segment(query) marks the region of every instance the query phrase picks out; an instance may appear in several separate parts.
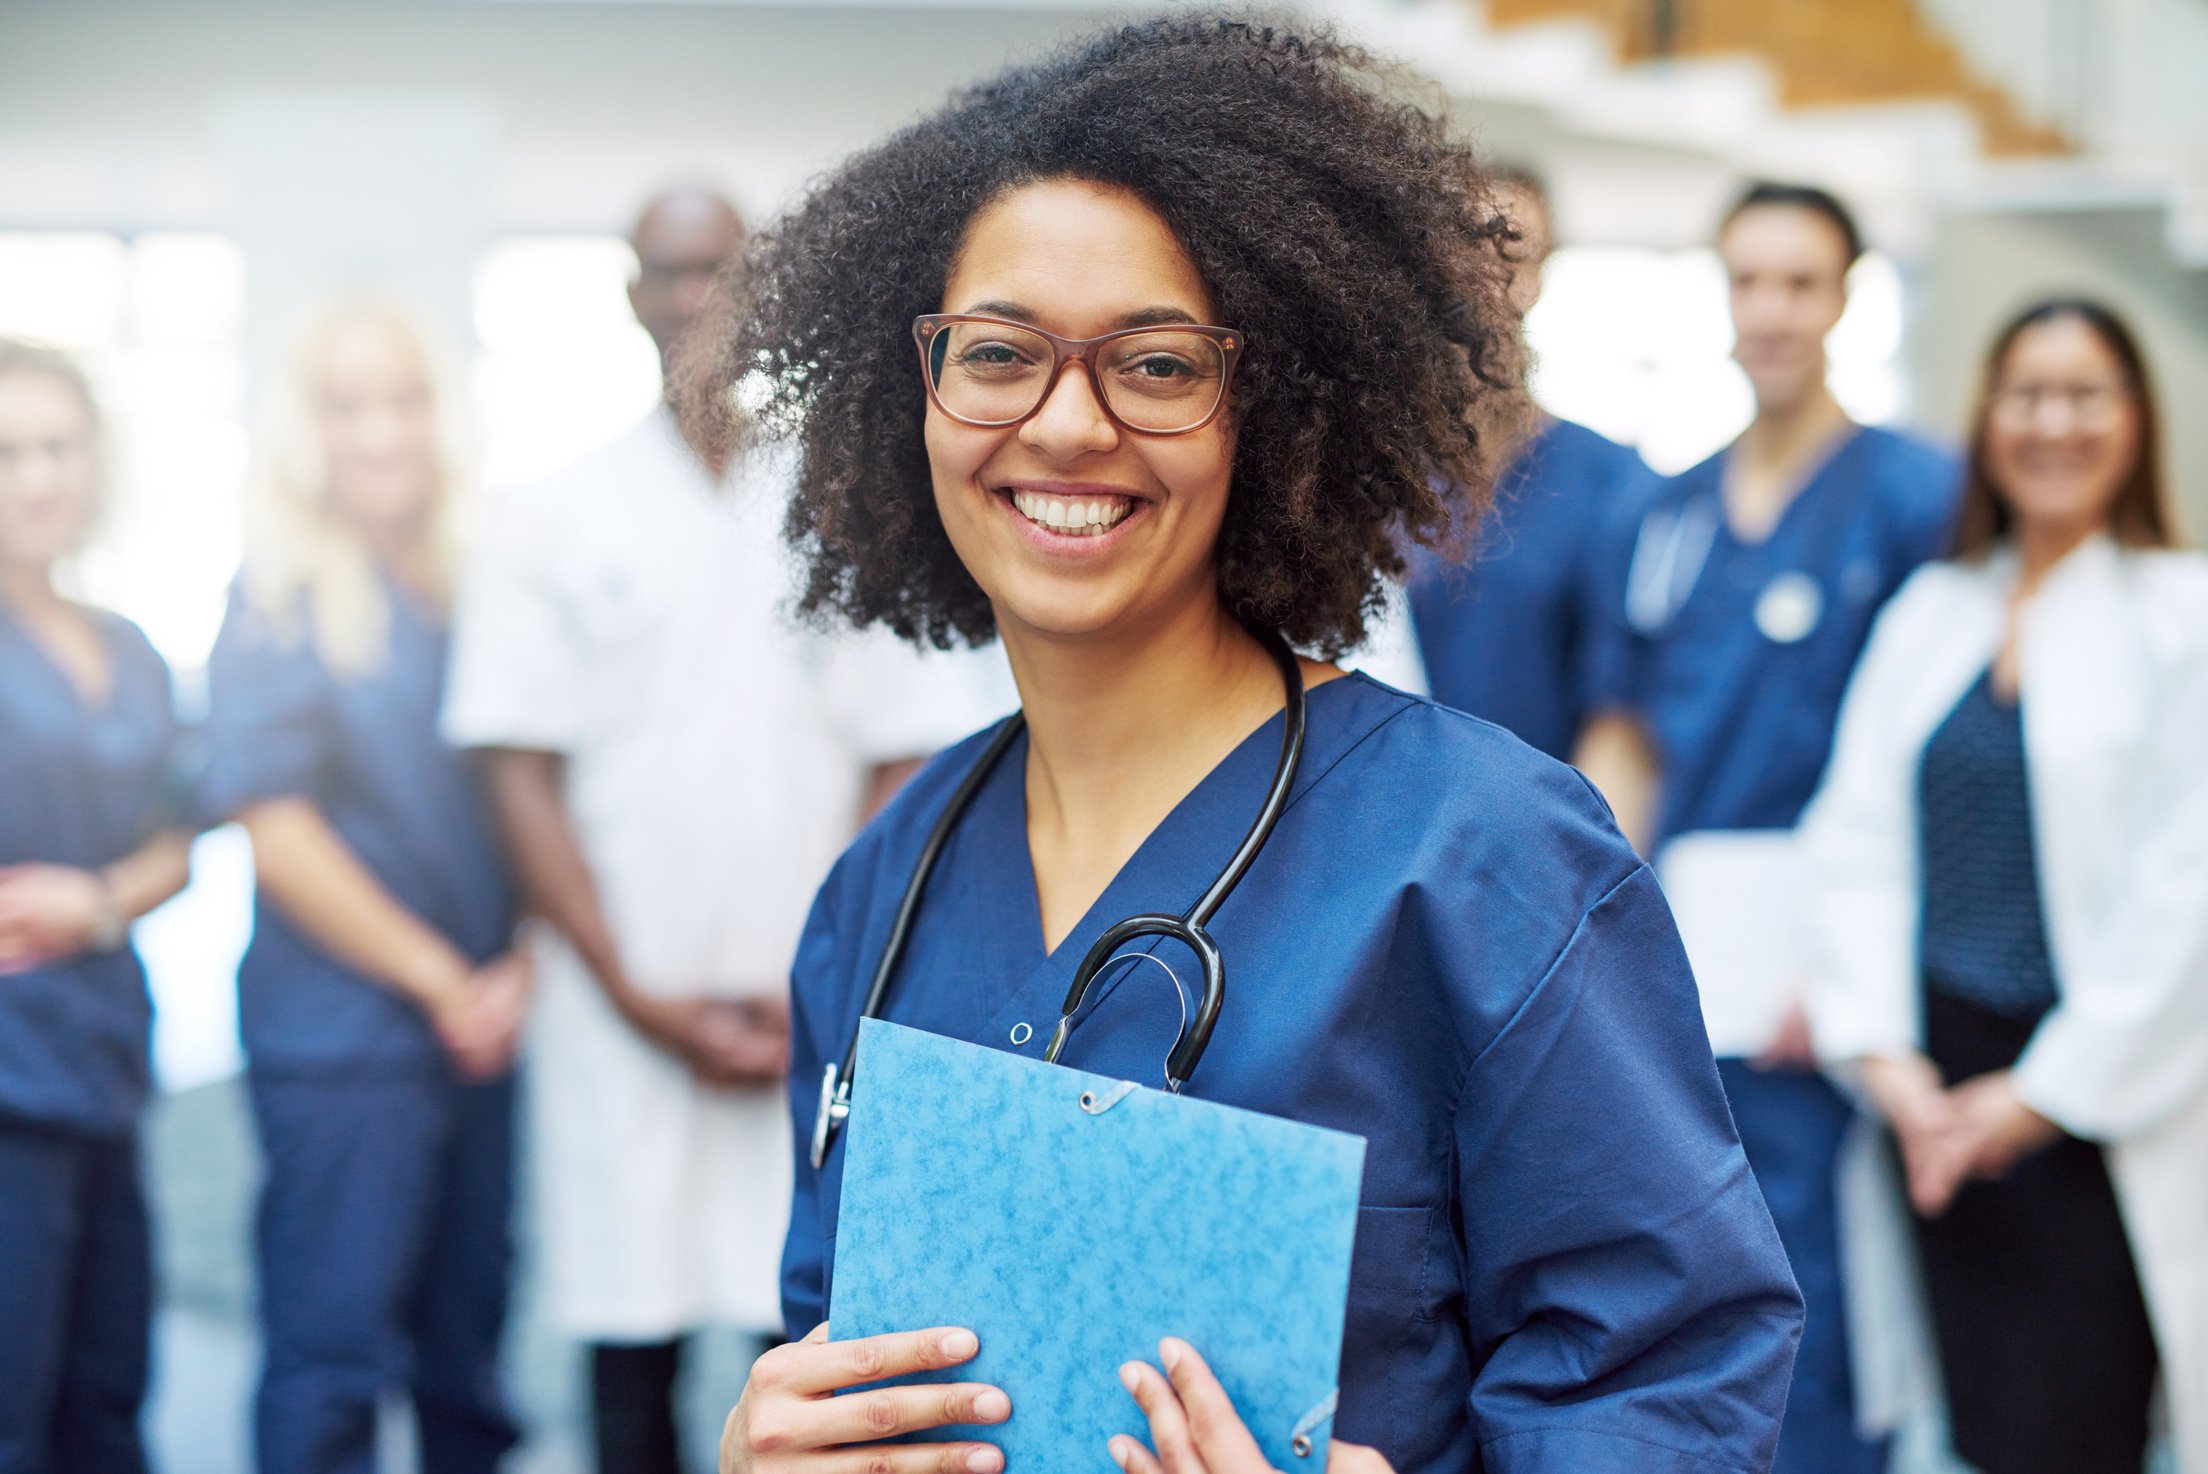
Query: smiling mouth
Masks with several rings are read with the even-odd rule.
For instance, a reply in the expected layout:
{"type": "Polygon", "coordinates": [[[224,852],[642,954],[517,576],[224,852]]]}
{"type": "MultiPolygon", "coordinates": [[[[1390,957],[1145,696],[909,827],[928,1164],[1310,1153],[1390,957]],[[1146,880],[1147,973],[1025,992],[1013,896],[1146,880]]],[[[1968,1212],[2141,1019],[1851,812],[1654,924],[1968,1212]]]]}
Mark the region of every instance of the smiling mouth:
{"type": "Polygon", "coordinates": [[[1133,514],[1139,499],[1131,496],[1104,494],[1072,496],[1013,489],[1007,494],[1012,506],[1030,522],[1052,533],[1074,537],[1101,536],[1133,514]]]}

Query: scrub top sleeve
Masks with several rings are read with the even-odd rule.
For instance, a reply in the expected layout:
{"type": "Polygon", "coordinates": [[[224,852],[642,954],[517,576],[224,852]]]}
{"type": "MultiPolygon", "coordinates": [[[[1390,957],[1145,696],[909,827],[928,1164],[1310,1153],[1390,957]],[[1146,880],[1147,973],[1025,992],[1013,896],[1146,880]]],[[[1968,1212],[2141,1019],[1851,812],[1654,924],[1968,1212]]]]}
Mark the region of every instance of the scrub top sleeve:
{"type": "Polygon", "coordinates": [[[819,1197],[819,1176],[810,1161],[811,1140],[826,1052],[816,1032],[828,1022],[819,1017],[824,990],[830,987],[837,962],[832,900],[842,866],[838,865],[816,899],[800,941],[793,968],[791,992],[791,1056],[788,1086],[793,1137],[794,1182],[789,1226],[781,1260],[781,1295],[786,1337],[795,1340],[806,1336],[825,1316],[827,1260],[819,1197]]]}
{"type": "Polygon", "coordinates": [[[1691,973],[1652,872],[1637,868],[1585,912],[1571,938],[1508,1024],[1471,1062],[1457,1114],[1456,1147],[1475,1376],[1469,1403],[1484,1468],[1499,1474],[1707,1474],[1769,1467],[1804,1313],[1781,1246],[1738,1143],[1701,1024],[1691,973]]]}
{"type": "Polygon", "coordinates": [[[570,751],[583,739],[583,653],[559,583],[558,506],[548,490],[537,488],[507,493],[468,561],[457,599],[441,729],[446,740],[457,748],[495,746],[554,752],[570,751]]]}
{"type": "Polygon", "coordinates": [[[253,803],[284,797],[318,797],[330,746],[328,680],[301,618],[296,629],[285,627],[241,593],[235,594],[207,664],[208,702],[194,808],[199,824],[227,822],[253,803]]]}
{"type": "Polygon", "coordinates": [[[1581,636],[1572,673],[1581,710],[1591,716],[1630,710],[1638,704],[1641,639],[1627,620],[1625,593],[1642,513],[1656,484],[1652,473],[1642,470],[1628,474],[1603,512],[1597,515],[1575,569],[1575,599],[1581,636]]]}

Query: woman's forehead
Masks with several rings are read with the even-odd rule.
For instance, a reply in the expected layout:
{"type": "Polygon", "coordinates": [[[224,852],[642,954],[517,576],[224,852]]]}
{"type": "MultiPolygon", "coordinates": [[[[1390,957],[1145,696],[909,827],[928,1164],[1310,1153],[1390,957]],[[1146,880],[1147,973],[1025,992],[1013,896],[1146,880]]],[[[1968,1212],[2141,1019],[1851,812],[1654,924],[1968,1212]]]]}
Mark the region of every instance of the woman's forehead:
{"type": "Polygon", "coordinates": [[[1142,315],[1157,317],[1171,312],[1209,322],[1213,305],[1193,259],[1159,214],[1131,192],[1085,181],[1052,179],[1015,189],[984,206],[971,220],[946,284],[944,311],[964,312],[1012,306],[1044,328],[1072,336],[1101,332],[1142,315]]]}

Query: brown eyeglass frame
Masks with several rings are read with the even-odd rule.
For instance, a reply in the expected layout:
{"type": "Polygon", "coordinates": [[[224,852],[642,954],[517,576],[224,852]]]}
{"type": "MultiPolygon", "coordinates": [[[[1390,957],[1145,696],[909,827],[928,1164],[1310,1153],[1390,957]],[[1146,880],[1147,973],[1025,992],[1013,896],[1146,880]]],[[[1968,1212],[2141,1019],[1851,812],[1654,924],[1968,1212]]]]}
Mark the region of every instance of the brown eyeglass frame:
{"type": "Polygon", "coordinates": [[[1176,322],[1121,329],[1083,340],[1061,337],[1028,323],[984,314],[928,314],[914,319],[913,331],[930,402],[948,418],[975,428],[1003,429],[1018,426],[1037,415],[1054,391],[1067,361],[1079,362],[1090,383],[1095,401],[1109,420],[1126,432],[1158,439],[1192,433],[1210,425],[1227,405],[1229,387],[1243,348],[1243,335],[1236,330],[1217,326],[1176,322]],[[1225,360],[1219,392],[1213,407],[1202,419],[1184,428],[1160,431],[1131,424],[1113,408],[1097,374],[1094,354],[1101,345],[1128,337],[1165,332],[1193,333],[1216,340],[1225,360]],[[936,386],[929,352],[931,341],[946,328],[959,323],[980,323],[1012,329],[1042,338],[1051,346],[1053,357],[1044,389],[1034,406],[1018,417],[996,421],[978,420],[957,413],[944,404],[936,386]]]}

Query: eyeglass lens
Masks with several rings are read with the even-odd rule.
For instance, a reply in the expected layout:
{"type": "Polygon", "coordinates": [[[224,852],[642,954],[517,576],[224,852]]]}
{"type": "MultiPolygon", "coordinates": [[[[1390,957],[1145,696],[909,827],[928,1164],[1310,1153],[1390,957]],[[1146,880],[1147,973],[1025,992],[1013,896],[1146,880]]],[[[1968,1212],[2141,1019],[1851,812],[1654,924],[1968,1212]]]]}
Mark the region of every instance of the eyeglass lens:
{"type": "Polygon", "coordinates": [[[2086,384],[2017,384],[2002,389],[1995,395],[1993,408],[1997,417],[2010,424],[2027,425],[2038,420],[2043,406],[2053,403],[2062,406],[2073,421],[2082,425],[2107,424],[2118,414],[2129,396],[2125,385],[2114,383],[2086,384]]]}
{"type": "MultiPolygon", "coordinates": [[[[1190,429],[1204,422],[1219,404],[1225,382],[1226,356],[1218,340],[1204,334],[1162,329],[1110,339],[1095,348],[1095,376],[1109,410],[1125,423],[1143,432],[1168,433],[1190,429]]],[[[1055,356],[1049,339],[1008,324],[952,321],[928,340],[927,365],[939,403],[952,416],[981,424],[1003,424],[1021,420],[1037,408],[1052,387],[1055,356]]]]}

